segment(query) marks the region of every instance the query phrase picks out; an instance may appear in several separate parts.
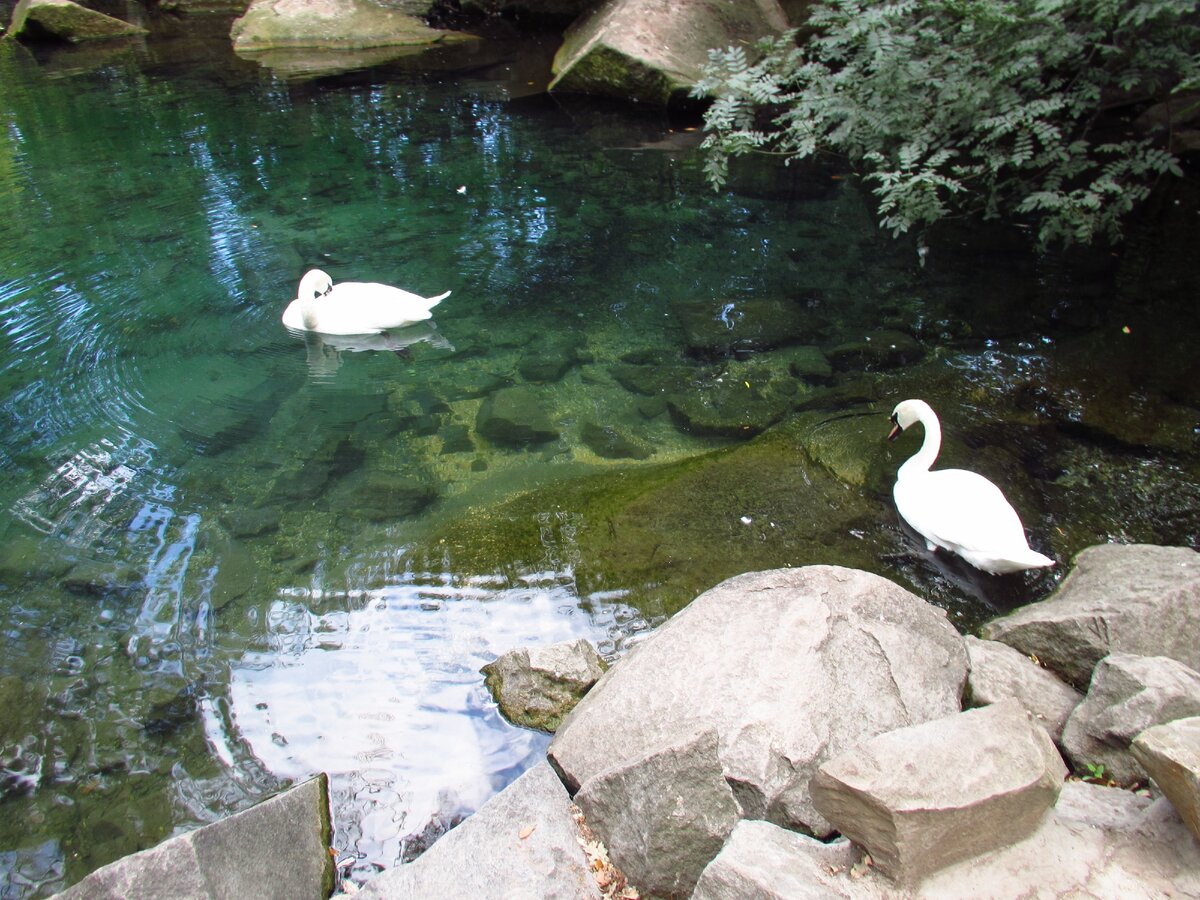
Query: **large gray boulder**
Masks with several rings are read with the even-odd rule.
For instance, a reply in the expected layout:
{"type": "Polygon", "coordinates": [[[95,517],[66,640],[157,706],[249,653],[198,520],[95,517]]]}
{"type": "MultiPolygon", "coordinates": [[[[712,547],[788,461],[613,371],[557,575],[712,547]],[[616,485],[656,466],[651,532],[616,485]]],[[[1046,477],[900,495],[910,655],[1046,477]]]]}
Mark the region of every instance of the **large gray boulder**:
{"type": "Polygon", "coordinates": [[[64,41],[75,44],[92,41],[147,34],[147,29],[87,8],[70,0],[19,0],[13,10],[11,23],[4,37],[31,40],[46,39],[64,41]]]}
{"type": "Polygon", "coordinates": [[[184,900],[221,900],[233,897],[272,897],[321,900],[329,895],[334,881],[333,862],[328,851],[332,839],[327,778],[323,774],[240,813],[99,868],[58,896],[66,900],[125,900],[132,897],[184,900]]]}
{"type": "Polygon", "coordinates": [[[469,40],[470,36],[431,28],[418,17],[395,5],[383,5],[363,0],[253,0],[244,14],[233,23],[231,33],[235,52],[251,52],[295,48],[353,49],[430,44],[439,42],[469,40]]]}
{"type": "Polygon", "coordinates": [[[685,98],[698,81],[710,49],[752,44],[761,37],[787,29],[787,20],[776,0],[608,0],[572,23],[554,60],[550,91],[605,95],[660,106],[685,98]]]}
{"type": "Polygon", "coordinates": [[[1131,743],[1138,734],[1153,726],[1179,719],[1200,715],[1200,673],[1170,658],[1112,654],[1097,665],[1087,696],[1067,721],[1062,742],[1066,754],[1076,768],[1103,766],[1105,776],[1121,784],[1127,784],[1146,778],[1146,772],[1129,751],[1131,743]]]}
{"type": "Polygon", "coordinates": [[[571,813],[569,797],[552,769],[544,761],[530,769],[458,826],[445,834],[417,860],[379,875],[354,896],[370,900],[411,900],[415,898],[470,898],[482,900],[528,897],[601,898],[581,846],[578,827],[571,813]]]}
{"type": "Polygon", "coordinates": [[[604,839],[617,866],[640,889],[657,898],[688,898],[705,866],[717,854],[738,821],[739,811],[733,792],[721,773],[717,733],[710,729],[678,745],[669,746],[627,765],[618,765],[587,781],[574,797],[593,831],[604,839]]]}
{"type": "Polygon", "coordinates": [[[1194,835],[1200,840],[1200,717],[1189,717],[1149,728],[1136,736],[1131,745],[1132,753],[1169,800],[1194,835]]]}
{"type": "Polygon", "coordinates": [[[515,725],[553,733],[562,720],[603,674],[606,666],[592,645],[585,638],[542,647],[524,648],[508,651],[481,669],[485,677],[485,683],[506,719],[515,725]]]}
{"type": "Polygon", "coordinates": [[[1082,695],[1049,671],[1037,665],[1033,660],[1006,644],[965,636],[965,642],[969,657],[968,697],[972,706],[986,706],[1010,697],[1017,699],[1047,731],[1053,740],[1059,743],[1067,719],[1083,699],[1082,695]]]}
{"type": "Polygon", "coordinates": [[[993,705],[880,735],[822,765],[810,787],[816,808],[844,835],[868,850],[876,867],[901,884],[915,884],[933,871],[992,850],[1022,841],[1035,830],[1056,799],[1067,769],[1046,732],[1014,698],[993,705]]]}
{"type": "Polygon", "coordinates": [[[1200,633],[1200,553],[1185,547],[1113,544],[1087,548],[1076,557],[1073,569],[1052,597],[985,624],[981,632],[983,638],[1001,641],[1030,655],[1080,689],[1086,686],[1098,661],[1113,652],[1168,656],[1200,671],[1200,643],[1194,636],[1200,633]]]}
{"type": "MultiPolygon", "coordinates": [[[[962,641],[942,611],[878,575],[834,566],[813,566],[745,574],[731,578],[697,597],[608,672],[561,725],[547,753],[571,791],[611,769],[629,769],[666,748],[684,746],[703,730],[714,729],[718,735],[717,773],[729,783],[743,818],[759,818],[826,836],[832,829],[808,798],[808,782],[823,761],[882,732],[958,712],[968,662],[962,641]]],[[[619,866],[623,847],[601,832],[619,866]]],[[[663,783],[663,794],[683,793],[682,785],[663,783]]]]}
{"type": "Polygon", "coordinates": [[[862,865],[857,850],[842,840],[828,845],[778,829],[766,823],[741,822],[721,854],[708,866],[697,887],[696,900],[743,900],[748,897],[794,900],[842,898],[853,900],[962,900],[1010,900],[1015,897],[1066,898],[1200,897],[1200,841],[1195,841],[1165,799],[1156,802],[1124,790],[1068,781],[1063,786],[1057,802],[1038,829],[1024,841],[968,859],[935,873],[917,886],[898,887],[871,866],[862,865]]]}

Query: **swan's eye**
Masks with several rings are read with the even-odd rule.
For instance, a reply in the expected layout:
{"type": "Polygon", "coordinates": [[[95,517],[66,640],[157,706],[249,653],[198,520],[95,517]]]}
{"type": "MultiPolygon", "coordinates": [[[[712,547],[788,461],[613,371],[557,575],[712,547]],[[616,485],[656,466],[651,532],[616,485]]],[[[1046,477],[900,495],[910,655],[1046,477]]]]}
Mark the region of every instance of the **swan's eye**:
{"type": "Polygon", "coordinates": [[[897,413],[893,412],[889,418],[890,422],[894,425],[899,425],[897,413]]]}

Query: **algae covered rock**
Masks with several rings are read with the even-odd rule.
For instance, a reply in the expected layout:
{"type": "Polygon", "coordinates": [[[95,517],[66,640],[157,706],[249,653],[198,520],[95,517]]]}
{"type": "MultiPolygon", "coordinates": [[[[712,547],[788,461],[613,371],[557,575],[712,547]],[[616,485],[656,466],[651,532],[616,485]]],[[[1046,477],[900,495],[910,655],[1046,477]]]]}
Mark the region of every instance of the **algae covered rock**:
{"type": "Polygon", "coordinates": [[[500,389],[488,397],[481,406],[476,417],[476,432],[497,444],[514,447],[538,444],[557,439],[560,434],[558,427],[554,424],[544,403],[542,394],[533,389],[522,386],[500,389]]]}
{"type": "Polygon", "coordinates": [[[241,52],[304,47],[342,49],[362,49],[379,47],[429,44],[450,40],[470,40],[468,36],[431,28],[414,15],[394,6],[383,6],[363,0],[253,0],[245,14],[233,23],[231,34],[235,50],[241,52]]]}
{"type": "Polygon", "coordinates": [[[606,666],[592,645],[583,638],[545,647],[525,648],[509,651],[480,670],[485,676],[485,683],[506,719],[515,725],[553,733],[561,721],[604,673],[606,666]]]}
{"type": "Polygon", "coordinates": [[[20,0],[14,9],[12,19],[6,37],[18,37],[28,40],[47,39],[65,41],[74,44],[91,41],[142,35],[147,33],[146,29],[87,8],[70,0],[20,0]]]}

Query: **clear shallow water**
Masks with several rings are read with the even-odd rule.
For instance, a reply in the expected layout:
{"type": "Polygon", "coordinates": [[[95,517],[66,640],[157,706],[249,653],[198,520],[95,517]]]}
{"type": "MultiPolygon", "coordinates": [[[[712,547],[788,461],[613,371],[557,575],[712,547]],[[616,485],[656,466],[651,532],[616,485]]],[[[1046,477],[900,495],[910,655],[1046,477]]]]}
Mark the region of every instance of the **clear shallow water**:
{"type": "Polygon", "coordinates": [[[890,510],[886,478],[906,451],[874,450],[895,400],[923,392],[964,436],[947,454],[976,452],[1005,478],[1033,534],[1059,558],[1103,538],[1197,543],[1194,312],[1186,270],[1165,265],[1172,239],[1195,228],[1193,206],[1164,204],[1118,257],[1040,257],[980,235],[945,233],[922,269],[911,245],[880,238],[851,182],[826,174],[751,173],[733,193],[712,194],[682,136],[660,121],[601,106],[515,97],[537,78],[507,55],[445,62],[452,75],[420,76],[397,66],[310,83],[288,83],[253,65],[166,40],[110,58],[45,57],[0,44],[0,543],[0,787],[8,814],[0,825],[0,894],[44,894],[117,857],[244,806],[318,770],[333,776],[337,849],[359,855],[357,878],[414,852],[427,825],[469,812],[541,754],[546,739],[505,725],[488,700],[477,669],[506,648],[585,635],[613,656],[723,571],[713,557],[737,568],[825,561],[868,566],[925,593],[963,622],[1048,591],[1055,575],[993,582],[917,554],[890,510]],[[792,344],[835,346],[885,326],[919,337],[927,354],[919,369],[849,363],[806,383],[795,421],[818,418],[778,477],[818,480],[816,460],[863,477],[828,487],[828,509],[853,498],[846,515],[787,507],[784,488],[699,474],[697,483],[726,488],[702,507],[663,508],[661,573],[632,579],[588,537],[625,520],[594,515],[597,474],[617,486],[728,447],[717,474],[779,464],[767,452],[739,465],[741,441],[778,417],[779,368],[757,368],[772,354],[704,348],[705,320],[736,328],[762,299],[804,311],[792,344]],[[304,339],[278,323],[302,272],[318,265],[340,280],[381,280],[426,294],[452,289],[430,329],[393,335],[389,347],[304,339]],[[528,447],[508,447],[477,433],[479,409],[513,385],[536,396],[559,436],[528,447]],[[719,411],[762,391],[748,428],[682,426],[647,386],[669,375],[719,411]],[[609,426],[632,445],[615,458],[595,430],[609,426]],[[504,505],[508,497],[533,489],[527,508],[504,505]]]}

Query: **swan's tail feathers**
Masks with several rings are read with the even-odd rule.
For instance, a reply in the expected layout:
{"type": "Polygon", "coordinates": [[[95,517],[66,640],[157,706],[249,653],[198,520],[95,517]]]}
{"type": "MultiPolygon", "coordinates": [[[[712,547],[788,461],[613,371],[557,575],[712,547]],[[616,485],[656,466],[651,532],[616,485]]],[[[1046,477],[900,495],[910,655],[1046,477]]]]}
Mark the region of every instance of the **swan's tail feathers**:
{"type": "Polygon", "coordinates": [[[1018,554],[1014,553],[1009,561],[1013,564],[1015,570],[1051,567],[1055,565],[1055,560],[1048,557],[1029,548],[1023,553],[1018,554]]]}
{"type": "Polygon", "coordinates": [[[439,295],[432,297],[426,299],[430,308],[439,303],[451,294],[453,291],[447,291],[439,295]]]}

